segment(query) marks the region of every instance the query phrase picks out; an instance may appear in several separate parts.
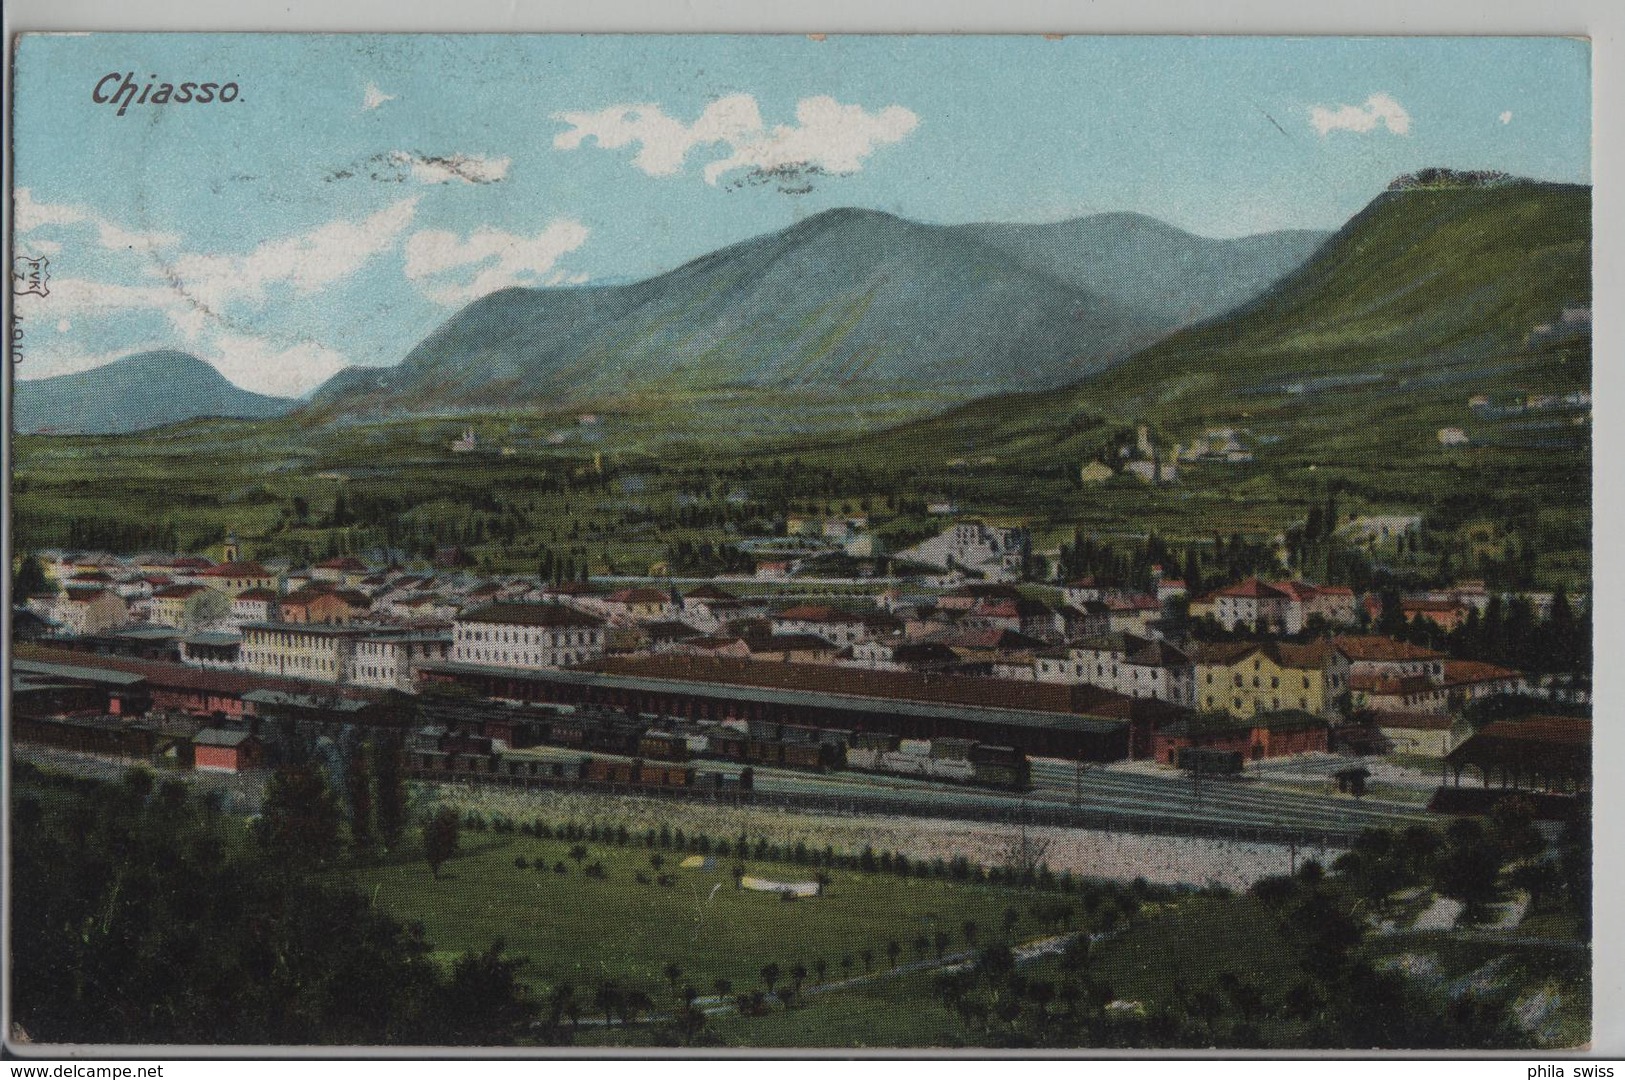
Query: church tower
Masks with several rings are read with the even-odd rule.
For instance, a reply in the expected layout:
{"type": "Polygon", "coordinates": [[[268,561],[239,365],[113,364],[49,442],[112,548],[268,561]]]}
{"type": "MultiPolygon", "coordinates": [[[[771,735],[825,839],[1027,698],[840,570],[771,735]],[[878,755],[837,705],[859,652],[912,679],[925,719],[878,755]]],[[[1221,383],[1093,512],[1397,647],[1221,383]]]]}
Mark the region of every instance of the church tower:
{"type": "Polygon", "coordinates": [[[238,538],[235,530],[231,529],[227,532],[223,546],[222,563],[234,563],[239,561],[240,552],[238,538]]]}

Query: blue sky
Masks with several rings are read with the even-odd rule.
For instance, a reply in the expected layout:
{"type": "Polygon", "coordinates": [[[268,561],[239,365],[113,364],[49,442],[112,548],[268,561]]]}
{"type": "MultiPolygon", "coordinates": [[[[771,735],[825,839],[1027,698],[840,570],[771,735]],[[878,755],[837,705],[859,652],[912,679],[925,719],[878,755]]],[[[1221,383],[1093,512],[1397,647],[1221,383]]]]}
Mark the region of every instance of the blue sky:
{"type": "Polygon", "coordinates": [[[20,252],[50,259],[51,296],[19,298],[25,338],[22,379],[82,370],[146,347],[186,348],[251,390],[303,394],[344,364],[392,364],[465,301],[503,285],[561,287],[644,278],[714,249],[839,205],[867,206],[927,222],[1048,221],[1107,211],[1137,210],[1206,236],[1340,226],[1398,174],[1427,165],[1494,169],[1551,180],[1590,182],[1589,47],[1568,39],[959,38],[435,37],[236,35],[28,36],[20,45],[16,79],[15,224],[20,252]],[[96,104],[92,89],[109,73],[134,72],[136,84],[237,83],[232,103],[96,104]]]}

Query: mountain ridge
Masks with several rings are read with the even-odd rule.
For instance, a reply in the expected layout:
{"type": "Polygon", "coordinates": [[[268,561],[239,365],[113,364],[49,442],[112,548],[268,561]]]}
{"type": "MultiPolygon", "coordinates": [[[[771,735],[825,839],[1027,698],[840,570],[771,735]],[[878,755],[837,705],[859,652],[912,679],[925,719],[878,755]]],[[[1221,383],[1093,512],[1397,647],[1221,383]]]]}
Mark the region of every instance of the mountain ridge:
{"type": "Polygon", "coordinates": [[[12,389],[12,428],[15,433],[123,434],[201,418],[261,419],[283,415],[298,405],[298,400],[257,394],[235,385],[210,364],[189,353],[167,348],[129,354],[110,363],[84,371],[32,380],[15,379],[12,389]]]}
{"type": "MultiPolygon", "coordinates": [[[[1119,265],[1090,274],[1086,267],[1068,266],[1052,243],[1042,257],[1012,255],[1010,237],[987,234],[987,226],[925,225],[881,211],[847,207],[822,212],[781,230],[726,245],[659,275],[629,285],[505,290],[475,300],[448,318],[392,369],[347,369],[315,392],[312,412],[405,412],[499,404],[599,400],[627,395],[744,388],[873,393],[923,387],[964,400],[1003,390],[1053,387],[1119,361],[1188,320],[1191,303],[1211,311],[1214,289],[1205,279],[1170,302],[1087,287],[1121,277],[1119,265]]],[[[1256,278],[1273,278],[1308,255],[1319,234],[1291,234],[1243,260],[1256,278]]],[[[1163,226],[1190,247],[1231,246],[1163,226]]],[[[1143,242],[1125,259],[1155,266],[1156,253],[1143,242]]],[[[1028,240],[1060,226],[1012,226],[1028,240]]]]}

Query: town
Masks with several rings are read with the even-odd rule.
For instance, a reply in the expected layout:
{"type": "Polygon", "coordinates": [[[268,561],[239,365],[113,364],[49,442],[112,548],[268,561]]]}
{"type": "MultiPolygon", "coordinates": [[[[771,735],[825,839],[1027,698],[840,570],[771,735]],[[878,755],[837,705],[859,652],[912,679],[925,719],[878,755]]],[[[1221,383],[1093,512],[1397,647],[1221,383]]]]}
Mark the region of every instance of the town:
{"type": "MultiPolygon", "coordinates": [[[[235,534],[207,553],[186,555],[45,551],[31,557],[41,587],[14,614],[17,739],[235,771],[275,766],[282,719],[401,726],[400,695],[417,701],[410,741],[415,773],[511,783],[577,781],[693,795],[702,790],[820,805],[822,788],[797,773],[885,774],[894,780],[850,788],[850,804],[892,808],[898,776],[918,780],[912,811],[950,817],[988,813],[997,802],[962,796],[961,785],[990,789],[1127,824],[1242,835],[1346,838],[1384,812],[1356,809],[1373,776],[1391,806],[1396,785],[1419,806],[1486,809],[1501,788],[1537,792],[1554,814],[1588,786],[1589,678],[1555,653],[1533,671],[1484,660],[1482,641],[1512,633],[1579,648],[1578,614],[1568,597],[1541,592],[1492,593],[1481,581],[1387,597],[1295,578],[1252,576],[1191,596],[1186,582],[1153,565],[1147,589],[1099,579],[1025,581],[1032,553],[1027,529],[961,517],[902,555],[920,574],[832,593],[796,559],[761,560],[753,573],[638,583],[565,580],[383,564],[343,555],[306,566],[247,558],[235,534]],[[1185,806],[1164,779],[1183,774],[1277,772],[1280,761],[1299,761],[1301,794],[1263,807],[1185,806]],[[1166,814],[1102,787],[1083,767],[1122,764],[1168,799],[1166,814]],[[669,766],[694,761],[729,763],[731,771],[698,774],[669,766]]],[[[869,540],[862,517],[789,522],[830,550],[869,540]]],[[[1352,533],[1414,533],[1419,518],[1352,520],[1352,533]]]]}

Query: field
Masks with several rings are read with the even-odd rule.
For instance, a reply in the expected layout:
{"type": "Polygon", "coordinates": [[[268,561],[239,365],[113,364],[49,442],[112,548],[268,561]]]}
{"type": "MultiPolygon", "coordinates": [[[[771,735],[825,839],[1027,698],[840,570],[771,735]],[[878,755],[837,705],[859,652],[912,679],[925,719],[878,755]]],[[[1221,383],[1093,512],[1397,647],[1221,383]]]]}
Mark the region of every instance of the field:
{"type": "MultiPolygon", "coordinates": [[[[660,1010],[669,1010],[683,984],[710,999],[718,979],[726,979],[734,994],[763,988],[763,967],[777,964],[782,985],[791,985],[799,964],[810,989],[823,960],[824,983],[883,973],[860,986],[808,999],[802,1015],[832,1016],[837,1029],[865,1013],[862,1000],[892,995],[890,943],[901,966],[936,963],[939,943],[947,956],[966,950],[965,923],[975,923],[983,944],[1008,927],[1013,940],[1042,937],[1054,928],[1040,925],[1030,910],[1055,896],[1030,890],[834,869],[824,896],[794,901],[733,886],[730,858],[707,870],[678,868],[684,853],[587,842],[584,858],[572,858],[574,843],[519,835],[464,832],[463,851],[445,864],[437,879],[416,853],[399,861],[345,871],[340,876],[402,920],[420,920],[443,961],[501,939],[507,952],[529,958],[523,976],[543,1001],[563,983],[586,1002],[605,981],[644,991],[660,1010]],[[596,863],[603,867],[602,878],[583,871],[596,863]],[[661,874],[674,879],[667,887],[657,883],[661,874]],[[667,965],[680,969],[673,981],[667,965]]],[[[749,857],[742,862],[751,876],[786,882],[812,880],[813,868],[749,857]]],[[[907,1046],[913,1032],[871,1016],[875,1034],[907,1046]]],[[[627,1037],[624,1033],[589,1028],[579,1041],[627,1037]]],[[[752,1045],[770,1045],[781,1036],[749,1028],[752,1045]]]]}

